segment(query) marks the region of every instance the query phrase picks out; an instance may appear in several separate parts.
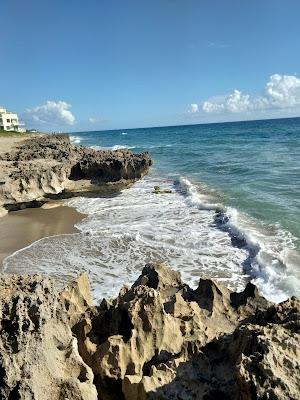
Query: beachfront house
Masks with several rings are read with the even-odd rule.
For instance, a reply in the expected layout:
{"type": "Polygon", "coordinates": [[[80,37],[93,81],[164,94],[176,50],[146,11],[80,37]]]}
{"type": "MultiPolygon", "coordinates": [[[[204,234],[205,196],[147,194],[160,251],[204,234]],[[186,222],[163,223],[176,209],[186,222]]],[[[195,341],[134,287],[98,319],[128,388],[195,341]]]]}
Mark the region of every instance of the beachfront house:
{"type": "Polygon", "coordinates": [[[17,114],[8,111],[4,108],[0,107],[0,130],[9,131],[25,132],[26,130],[21,127],[25,125],[24,124],[20,122],[17,114]]]}

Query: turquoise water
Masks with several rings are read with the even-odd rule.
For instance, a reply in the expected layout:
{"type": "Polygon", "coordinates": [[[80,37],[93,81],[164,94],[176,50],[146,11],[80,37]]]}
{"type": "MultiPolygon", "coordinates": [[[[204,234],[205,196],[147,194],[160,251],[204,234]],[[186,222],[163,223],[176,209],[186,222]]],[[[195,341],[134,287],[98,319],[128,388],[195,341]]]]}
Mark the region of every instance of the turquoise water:
{"type": "Polygon", "coordinates": [[[135,152],[149,151],[154,161],[155,168],[162,174],[172,177],[178,175],[184,176],[194,182],[204,183],[219,191],[224,203],[245,212],[254,217],[269,223],[278,223],[284,228],[296,236],[299,247],[300,233],[300,118],[288,119],[185,126],[139,129],[80,133],[81,144],[106,148],[116,148],[127,147],[135,152]]]}
{"type": "Polygon", "coordinates": [[[30,265],[33,272],[47,272],[61,279],[75,276],[80,271],[87,271],[90,276],[95,297],[115,295],[124,282],[131,283],[138,275],[144,263],[151,261],[165,261],[173,268],[180,270],[185,280],[195,287],[201,274],[218,280],[233,289],[242,290],[246,282],[250,280],[257,284],[262,293],[271,300],[280,301],[292,295],[300,295],[300,118],[288,119],[171,127],[76,133],[70,136],[73,143],[101,149],[118,149],[127,148],[135,152],[149,151],[154,162],[150,174],[118,196],[111,198],[90,199],[74,198],[67,203],[88,215],[77,227],[81,233],[44,239],[8,258],[5,263],[8,270],[30,265]],[[172,194],[156,195],[152,192],[155,185],[172,190],[172,194]]]}

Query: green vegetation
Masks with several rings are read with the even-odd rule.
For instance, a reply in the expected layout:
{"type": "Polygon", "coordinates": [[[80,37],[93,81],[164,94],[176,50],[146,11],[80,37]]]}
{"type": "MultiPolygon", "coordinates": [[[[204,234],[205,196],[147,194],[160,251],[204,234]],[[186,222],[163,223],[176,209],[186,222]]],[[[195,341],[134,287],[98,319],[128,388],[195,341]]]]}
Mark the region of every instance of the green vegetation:
{"type": "Polygon", "coordinates": [[[35,132],[25,132],[9,131],[5,131],[0,129],[0,137],[20,137],[33,134],[38,134],[35,132]]]}
{"type": "Polygon", "coordinates": [[[14,131],[8,131],[0,130],[0,137],[5,137],[20,136],[23,134],[24,136],[24,133],[22,133],[14,131]]]}

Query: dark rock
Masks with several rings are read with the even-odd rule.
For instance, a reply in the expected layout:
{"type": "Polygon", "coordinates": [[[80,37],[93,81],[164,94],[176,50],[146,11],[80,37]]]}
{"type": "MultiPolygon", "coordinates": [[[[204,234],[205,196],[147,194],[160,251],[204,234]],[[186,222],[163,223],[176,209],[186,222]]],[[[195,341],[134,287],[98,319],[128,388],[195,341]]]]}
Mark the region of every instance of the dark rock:
{"type": "Polygon", "coordinates": [[[109,151],[99,151],[89,148],[72,146],[67,135],[42,135],[24,141],[16,148],[10,152],[0,155],[0,206],[4,207],[9,210],[14,210],[20,205],[27,206],[31,204],[35,206],[41,201],[48,197],[52,198],[63,192],[66,198],[78,193],[100,191],[104,184],[117,182],[125,184],[132,182],[146,174],[152,162],[148,153],[134,154],[127,150],[109,151]]]}

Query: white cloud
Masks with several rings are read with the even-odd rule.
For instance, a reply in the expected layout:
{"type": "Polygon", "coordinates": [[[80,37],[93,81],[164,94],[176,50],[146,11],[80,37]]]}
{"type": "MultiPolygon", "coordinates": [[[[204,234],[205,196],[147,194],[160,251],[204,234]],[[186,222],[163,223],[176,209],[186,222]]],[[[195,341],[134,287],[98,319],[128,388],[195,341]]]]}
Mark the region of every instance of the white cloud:
{"type": "Polygon", "coordinates": [[[27,115],[34,121],[41,124],[46,125],[54,126],[65,125],[73,125],[75,122],[75,117],[70,110],[71,105],[63,101],[56,101],[58,102],[48,100],[45,104],[36,107],[31,109],[26,110],[27,115]]]}
{"type": "Polygon", "coordinates": [[[225,96],[220,96],[216,98],[206,100],[202,103],[201,108],[205,113],[216,114],[227,114],[251,112],[255,111],[290,109],[300,106],[300,79],[292,75],[283,75],[275,74],[270,76],[269,80],[266,84],[262,95],[252,97],[247,94],[243,94],[240,90],[235,90],[231,93],[225,96]]]}
{"type": "Polygon", "coordinates": [[[267,84],[265,90],[265,97],[269,100],[269,104],[280,108],[291,107],[295,106],[300,104],[300,79],[295,76],[274,74],[270,78],[270,80],[267,84]]]}
{"type": "Polygon", "coordinates": [[[233,112],[231,113],[239,112],[243,112],[248,110],[251,106],[250,95],[243,95],[239,90],[234,90],[233,92],[218,102],[210,101],[205,101],[202,106],[202,110],[208,113],[223,112],[233,112]]]}
{"type": "Polygon", "coordinates": [[[191,113],[197,113],[199,110],[199,108],[197,104],[194,103],[190,104],[190,106],[188,112],[191,113]]]}
{"type": "Polygon", "coordinates": [[[94,123],[98,122],[98,119],[93,117],[91,117],[87,120],[89,120],[89,122],[93,124],[94,123]]]}

